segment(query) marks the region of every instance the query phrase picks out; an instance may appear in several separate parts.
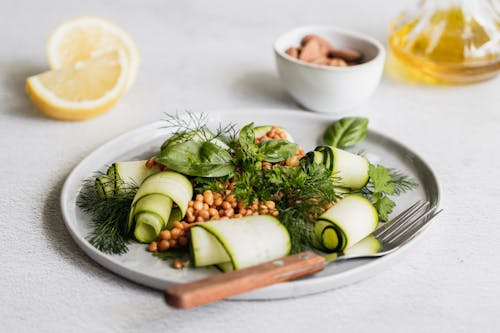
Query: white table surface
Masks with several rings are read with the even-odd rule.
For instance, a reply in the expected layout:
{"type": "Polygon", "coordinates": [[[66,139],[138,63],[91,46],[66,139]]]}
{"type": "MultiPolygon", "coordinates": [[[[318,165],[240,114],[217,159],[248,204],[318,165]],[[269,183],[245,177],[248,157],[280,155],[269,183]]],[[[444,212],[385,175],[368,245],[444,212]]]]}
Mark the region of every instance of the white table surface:
{"type": "Polygon", "coordinates": [[[386,43],[389,22],[410,2],[390,1],[190,1],[123,1],[1,0],[0,6],[0,205],[2,230],[0,234],[0,331],[5,332],[301,332],[312,331],[345,332],[498,332],[500,325],[500,221],[500,157],[500,78],[471,86],[447,87],[405,83],[386,72],[373,98],[355,112],[369,117],[373,128],[399,140],[420,154],[434,168],[442,190],[441,206],[445,209],[414,249],[385,271],[369,279],[343,288],[306,297],[276,301],[250,302],[221,302],[187,311],[174,310],[165,306],[161,293],[127,281],[96,264],[76,246],[63,224],[58,200],[62,185],[70,170],[85,156],[108,140],[128,130],[158,120],[164,112],[180,110],[202,111],[256,107],[299,108],[285,93],[277,77],[271,45],[278,35],[293,27],[309,24],[331,24],[368,33],[386,43]],[[60,20],[84,14],[102,15],[117,22],[132,34],[142,53],[142,63],[137,81],[130,92],[109,113],[85,122],[64,122],[46,118],[30,103],[24,92],[25,77],[47,69],[44,45],[49,33],[60,20]]]}

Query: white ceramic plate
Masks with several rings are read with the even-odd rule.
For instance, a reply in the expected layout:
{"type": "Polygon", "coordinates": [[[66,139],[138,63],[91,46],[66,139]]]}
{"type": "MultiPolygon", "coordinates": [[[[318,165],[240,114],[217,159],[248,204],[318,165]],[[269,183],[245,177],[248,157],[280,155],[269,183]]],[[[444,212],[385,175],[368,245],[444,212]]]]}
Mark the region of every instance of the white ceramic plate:
{"type": "MultiPolygon", "coordinates": [[[[64,185],[61,196],[62,213],[67,227],[71,235],[84,252],[101,265],[123,277],[143,285],[162,290],[169,284],[185,282],[219,272],[215,268],[175,270],[164,261],[158,259],[145,250],[145,245],[130,243],[128,253],[119,256],[104,254],[93,247],[85,238],[90,233],[89,218],[76,204],[83,180],[89,177],[97,170],[104,171],[112,162],[148,158],[158,151],[161,144],[170,135],[169,131],[161,127],[165,124],[160,121],[124,134],[103,145],[81,161],[68,177],[64,185]]],[[[234,298],[251,300],[295,297],[331,289],[363,279],[383,269],[413,245],[421,237],[417,237],[395,253],[378,259],[361,259],[330,264],[324,271],[309,277],[293,281],[282,283],[244,294],[234,298]]],[[[414,153],[394,140],[373,131],[369,131],[367,138],[355,148],[364,151],[372,163],[378,163],[401,170],[418,181],[420,185],[417,189],[398,197],[395,213],[419,199],[429,200],[432,206],[438,206],[439,192],[437,181],[431,170],[423,160],[414,153]]],[[[297,142],[307,151],[320,144],[323,133],[334,118],[310,113],[290,110],[257,109],[255,110],[234,110],[208,113],[209,126],[215,128],[221,123],[235,123],[240,127],[250,122],[260,125],[279,125],[291,132],[297,142]]]]}

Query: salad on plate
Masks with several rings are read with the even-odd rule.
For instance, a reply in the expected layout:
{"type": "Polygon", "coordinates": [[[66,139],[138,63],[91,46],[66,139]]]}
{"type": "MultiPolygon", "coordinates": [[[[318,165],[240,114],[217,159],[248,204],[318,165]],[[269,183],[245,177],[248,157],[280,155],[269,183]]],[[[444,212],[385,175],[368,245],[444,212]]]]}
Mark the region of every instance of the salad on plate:
{"type": "MultiPolygon", "coordinates": [[[[168,115],[163,124],[172,131],[155,154],[144,160],[116,161],[108,166],[95,166],[103,170],[85,180],[78,198],[78,206],[89,215],[92,229],[86,240],[102,253],[120,255],[126,253],[130,242],[144,243],[144,250],[163,260],[167,260],[173,268],[215,266],[222,271],[235,270],[272,260],[308,249],[329,253],[346,251],[376,229],[379,224],[385,222],[396,205],[392,198],[415,188],[416,182],[401,172],[388,166],[370,163],[363,151],[356,150],[356,144],[364,139],[367,133],[368,119],[359,117],[343,118],[332,123],[323,135],[324,144],[306,152],[286,128],[275,125],[249,123],[239,129],[233,124],[220,124],[218,128],[208,128],[206,114],[188,114],[184,116],[168,115]]],[[[370,243],[375,253],[378,249],[376,243],[370,243]]]]}

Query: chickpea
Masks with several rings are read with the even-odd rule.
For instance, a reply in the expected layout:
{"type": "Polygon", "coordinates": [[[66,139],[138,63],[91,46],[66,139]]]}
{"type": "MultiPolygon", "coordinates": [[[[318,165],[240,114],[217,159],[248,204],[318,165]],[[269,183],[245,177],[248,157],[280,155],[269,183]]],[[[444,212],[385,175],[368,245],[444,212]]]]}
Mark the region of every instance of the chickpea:
{"type": "Polygon", "coordinates": [[[275,217],[279,216],[279,211],[277,210],[275,210],[270,214],[275,217]]]}
{"type": "Polygon", "coordinates": [[[199,211],[203,209],[203,202],[197,200],[194,204],[193,207],[196,210],[194,211],[199,211]]]}
{"type": "Polygon", "coordinates": [[[211,217],[218,216],[219,214],[220,213],[216,210],[218,209],[213,208],[209,208],[208,212],[211,217]]]}
{"type": "Polygon", "coordinates": [[[182,221],[183,229],[186,230],[190,228],[191,226],[190,224],[184,221],[182,221]]]}
{"type": "Polygon", "coordinates": [[[234,212],[233,208],[229,208],[225,210],[225,216],[229,217],[233,217],[234,213],[234,212]]]}
{"type": "Polygon", "coordinates": [[[239,213],[237,214],[236,214],[232,217],[235,218],[241,218],[243,215],[239,213]]]}
{"type": "Polygon", "coordinates": [[[150,252],[157,252],[158,249],[157,242],[151,242],[148,247],[147,250],[150,252]]]}
{"type": "Polygon", "coordinates": [[[203,202],[203,195],[201,194],[197,194],[195,198],[196,202],[197,201],[203,202]]]}
{"type": "Polygon", "coordinates": [[[235,200],[234,196],[232,194],[228,194],[230,195],[226,196],[225,200],[231,203],[235,200]]]}
{"type": "Polygon", "coordinates": [[[233,208],[237,208],[237,203],[238,202],[234,201],[232,202],[231,203],[231,207],[233,208]]]}
{"type": "Polygon", "coordinates": [[[196,218],[196,222],[203,222],[206,220],[201,216],[197,216],[196,218]]]}
{"type": "Polygon", "coordinates": [[[214,197],[212,191],[210,190],[206,190],[203,194],[204,198],[204,202],[209,205],[212,205],[214,201],[214,197]]]}
{"type": "Polygon", "coordinates": [[[169,241],[167,240],[161,240],[158,244],[158,249],[161,251],[165,251],[169,249],[170,245],[169,241]]]}
{"type": "Polygon", "coordinates": [[[232,208],[231,203],[227,201],[223,201],[225,202],[222,202],[221,207],[226,210],[227,209],[232,208]]]}
{"type": "Polygon", "coordinates": [[[253,214],[253,213],[252,209],[247,209],[245,215],[245,216],[249,216],[253,214]]]}
{"type": "Polygon", "coordinates": [[[173,228],[176,228],[182,230],[183,228],[183,226],[181,222],[179,221],[174,221],[173,224],[173,228]]]}
{"type": "Polygon", "coordinates": [[[173,228],[171,231],[171,238],[175,240],[178,239],[181,234],[181,230],[176,228],[173,228]]]}
{"type": "Polygon", "coordinates": [[[172,264],[172,267],[176,269],[182,269],[184,266],[183,262],[179,259],[175,259],[172,264]]]}
{"type": "Polygon", "coordinates": [[[266,200],[265,206],[270,209],[274,209],[275,207],[275,202],[270,200],[268,200],[267,202],[266,200]]]}
{"type": "Polygon", "coordinates": [[[202,210],[208,210],[209,209],[209,205],[206,203],[204,203],[203,206],[202,210]]]}
{"type": "Polygon", "coordinates": [[[170,248],[174,248],[177,244],[177,240],[173,239],[172,238],[169,242],[170,248]]]}
{"type": "Polygon", "coordinates": [[[163,240],[170,240],[171,238],[171,234],[170,230],[164,230],[160,232],[160,239],[163,240]]]}
{"type": "Polygon", "coordinates": [[[205,220],[209,219],[210,215],[208,209],[206,210],[201,210],[198,215],[198,217],[202,217],[205,220]]]}
{"type": "Polygon", "coordinates": [[[191,200],[189,201],[188,202],[188,207],[193,207],[194,202],[191,200]]]}
{"type": "Polygon", "coordinates": [[[221,197],[217,197],[219,198],[214,199],[214,206],[221,206],[222,202],[223,204],[223,199],[221,197]]]}
{"type": "Polygon", "coordinates": [[[195,219],[194,215],[188,215],[187,217],[187,221],[191,223],[195,222],[196,221],[196,217],[195,219]]]}
{"type": "Polygon", "coordinates": [[[247,211],[245,208],[240,208],[238,212],[240,214],[243,216],[245,216],[247,211]]]}

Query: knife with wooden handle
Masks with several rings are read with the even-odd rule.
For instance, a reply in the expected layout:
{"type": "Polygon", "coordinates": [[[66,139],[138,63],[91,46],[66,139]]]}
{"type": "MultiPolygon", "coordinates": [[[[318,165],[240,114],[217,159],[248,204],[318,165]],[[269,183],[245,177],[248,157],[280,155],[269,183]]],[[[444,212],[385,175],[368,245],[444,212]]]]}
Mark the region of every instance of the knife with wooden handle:
{"type": "Polygon", "coordinates": [[[324,269],[326,262],[325,257],[316,254],[310,251],[307,251],[246,268],[232,271],[222,274],[217,274],[203,279],[181,284],[172,285],[165,290],[165,299],[168,304],[174,307],[186,309],[221,300],[233,296],[280,282],[291,280],[318,272],[324,269]]]}

